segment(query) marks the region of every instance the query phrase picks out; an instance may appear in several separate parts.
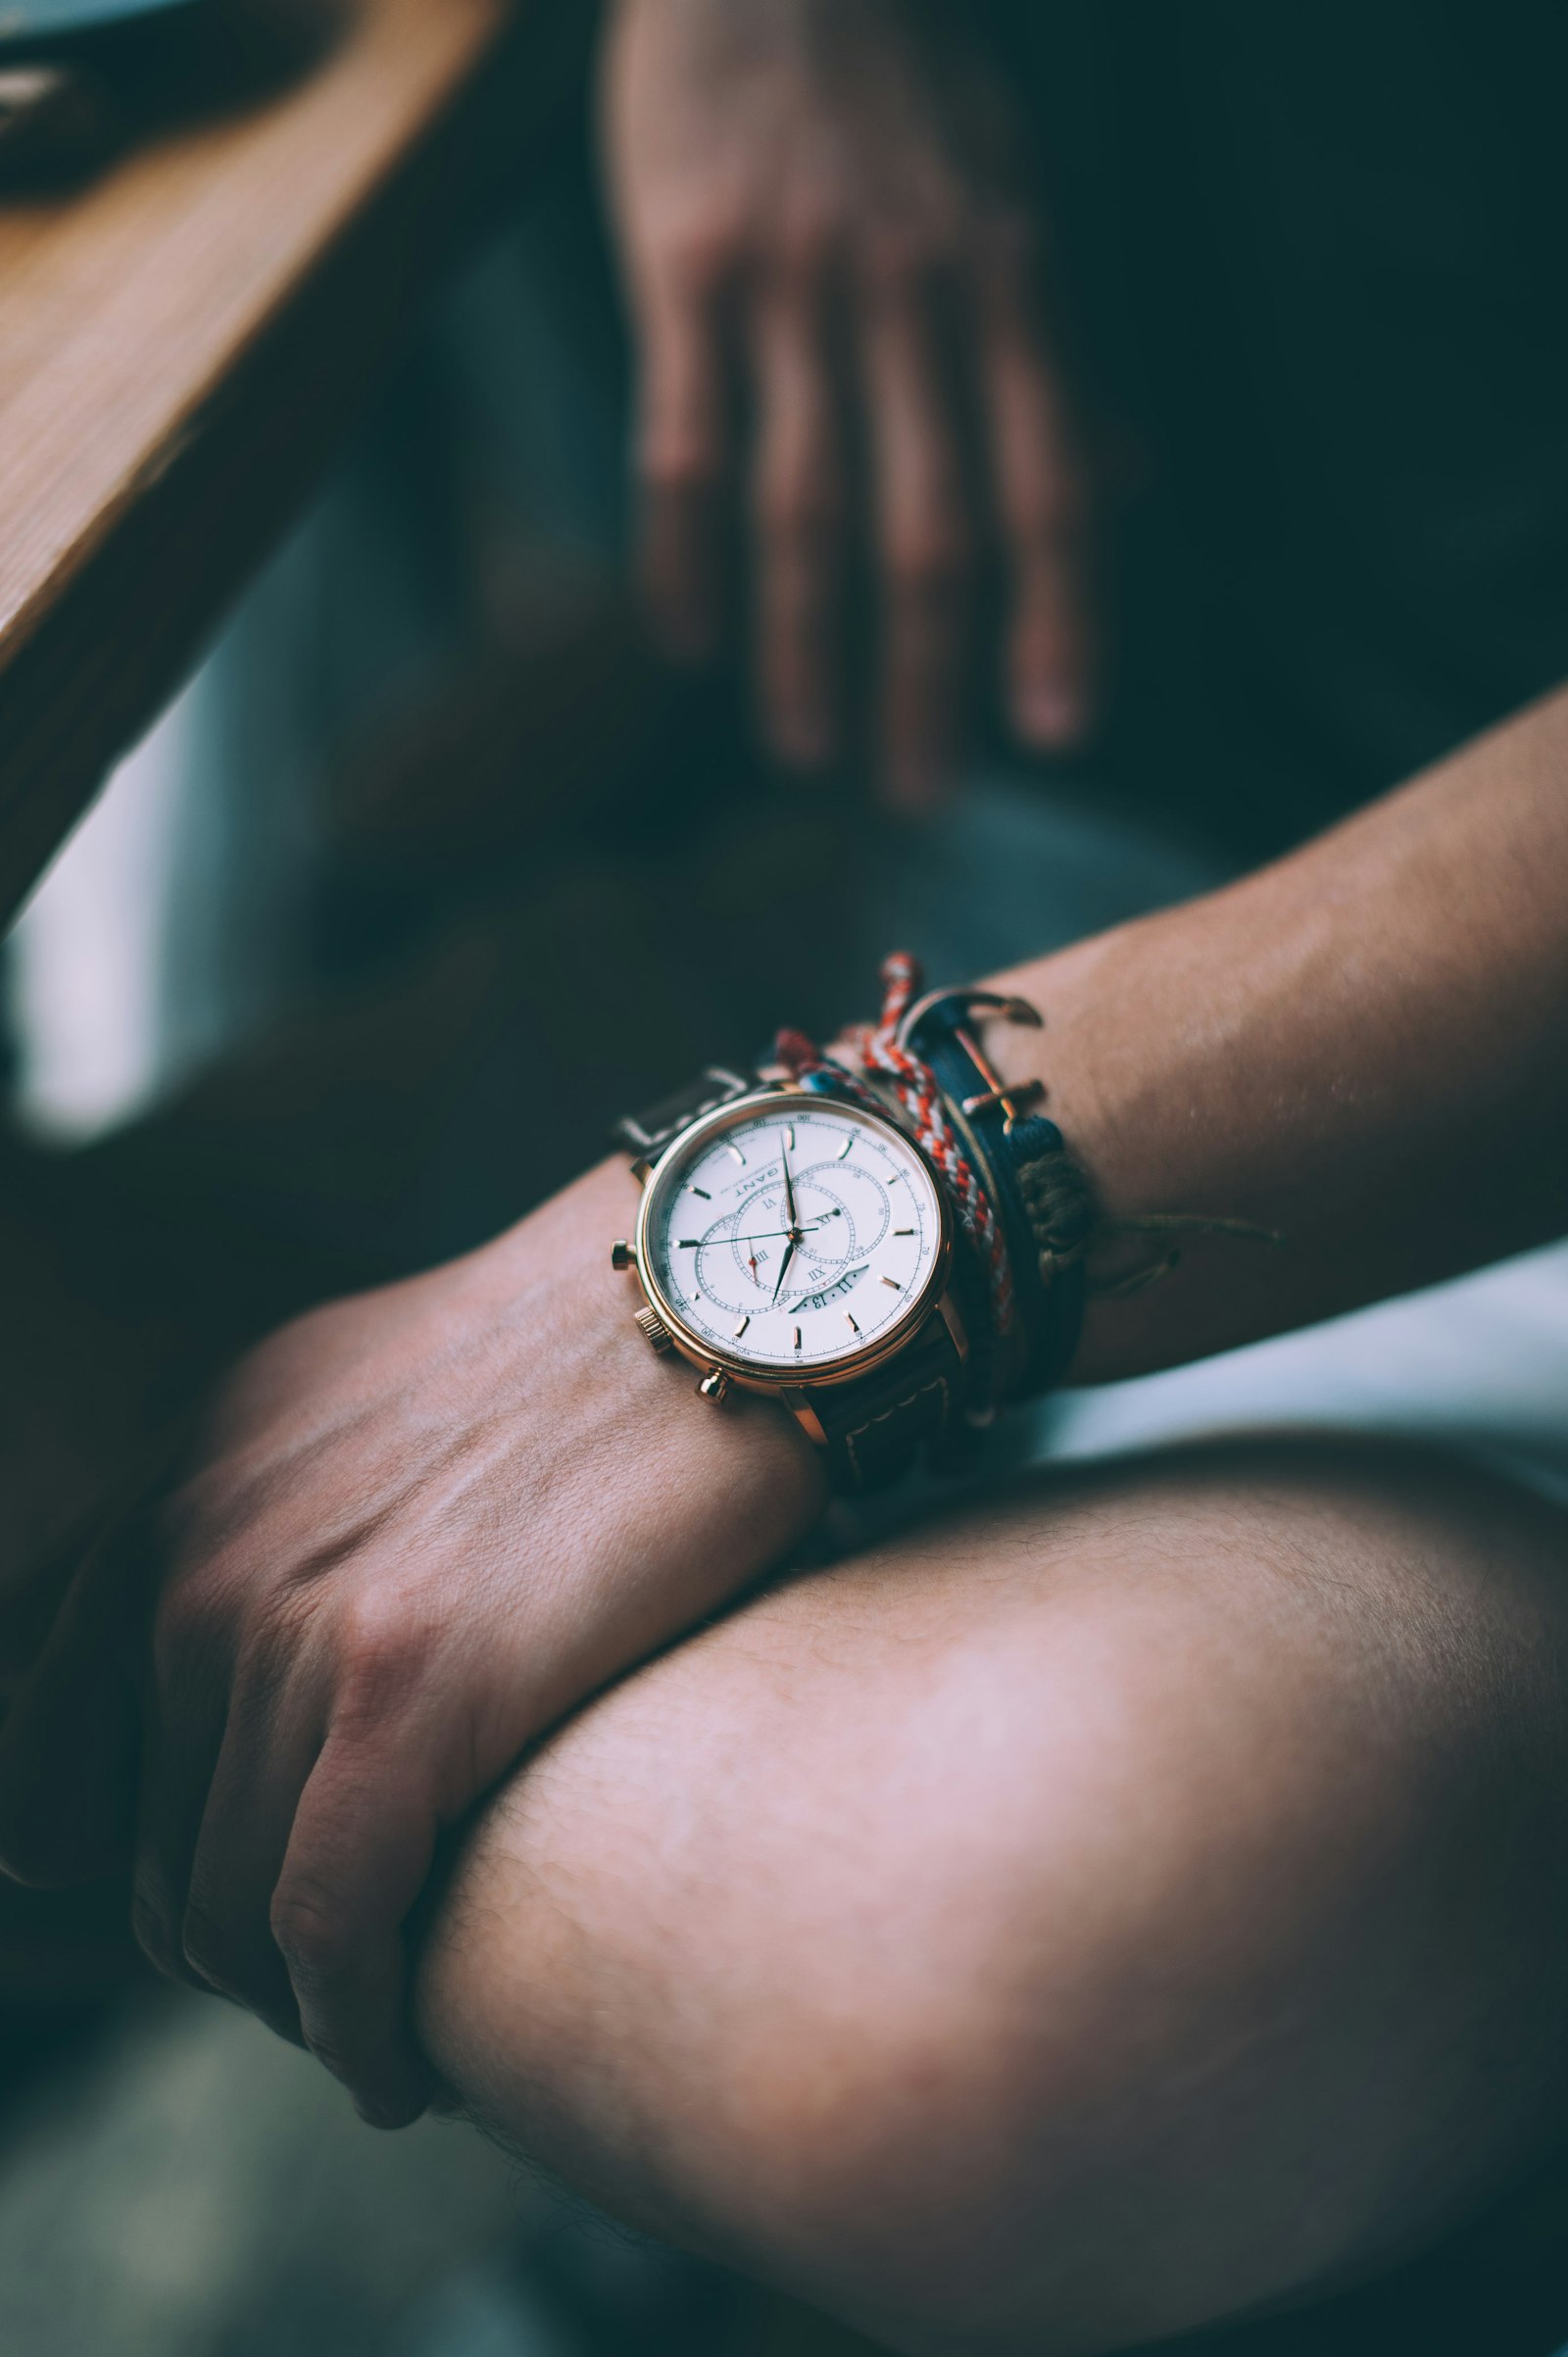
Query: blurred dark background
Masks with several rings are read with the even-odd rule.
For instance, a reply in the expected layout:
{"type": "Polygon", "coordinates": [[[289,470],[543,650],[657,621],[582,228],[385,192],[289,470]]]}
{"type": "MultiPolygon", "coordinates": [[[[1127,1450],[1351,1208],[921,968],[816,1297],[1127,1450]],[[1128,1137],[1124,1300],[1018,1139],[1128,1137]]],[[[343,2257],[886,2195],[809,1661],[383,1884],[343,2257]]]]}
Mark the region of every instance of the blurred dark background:
{"type": "MultiPolygon", "coordinates": [[[[781,1017],[821,1033],[867,1007],[878,956],[898,939],[945,980],[1015,958],[1207,883],[1348,807],[1527,695],[1556,668],[1564,581],[1515,629],[1473,567],[1452,595],[1443,530],[1480,547],[1522,484],[1544,545],[1568,482],[1544,367],[1537,446],[1478,391],[1464,340],[1419,357],[1443,391],[1391,475],[1340,431],[1359,331],[1376,313],[1384,348],[1420,337],[1451,272],[1490,271],[1496,245],[1424,199],[1424,154],[1343,104],[1348,86],[1385,90],[1453,33],[1446,11],[1317,11],[1318,55],[1356,58],[1327,112],[1245,9],[1000,10],[1001,33],[1047,105],[1090,353],[1120,402],[1185,423],[1199,452],[1226,451],[1231,504],[1194,505],[1200,465],[1128,503],[1117,563],[1127,613],[1124,683],[1093,761],[1033,763],[984,732],[963,798],[918,826],[881,810],[854,777],[808,789],[779,780],[756,750],[738,673],[693,681],[660,666],[638,623],[626,567],[627,347],[579,93],[526,200],[441,301],[320,498],[226,625],[203,669],[62,853],[12,939],[7,972],[13,1214],[40,1187],[74,1221],[71,1296],[94,1301],[108,1337],[79,1446],[114,1417],[116,1351],[155,1330],[185,1328],[213,1349],[313,1298],[414,1268],[490,1235],[596,1154],[611,1119],[710,1060],[755,1056],[781,1017]],[[1375,278],[1236,339],[1230,298],[1267,269],[1306,183],[1353,207],[1372,132],[1395,186],[1391,306],[1375,278]],[[1260,192],[1245,217],[1172,163],[1171,123],[1195,108],[1260,192]],[[1422,518],[1422,468],[1465,413],[1490,456],[1446,524],[1422,518]],[[1333,516],[1298,514],[1301,451],[1333,516]],[[1390,659],[1368,669],[1344,651],[1370,641],[1390,659]],[[1115,90],[1114,116],[1069,101],[1115,90]],[[1277,535],[1308,556],[1279,570],[1277,535]]],[[[846,2345],[713,2276],[622,2236],[452,2125],[375,2137],[318,2070],[228,2007],[150,1986],[128,1952],[117,1896],[69,1911],[0,1890],[0,1945],[14,1996],[0,2018],[0,2346],[39,2357],[777,2357],[846,2345]]],[[[1330,2315],[1213,2338],[1217,2353],[1548,2351],[1568,2329],[1558,2203],[1544,2193],[1330,2315]]],[[[1486,205],[1523,207],[1539,192],[1495,185],[1491,86],[1457,150],[1486,205]]],[[[9,1446],[44,1446],[20,1411],[9,1446]]]]}

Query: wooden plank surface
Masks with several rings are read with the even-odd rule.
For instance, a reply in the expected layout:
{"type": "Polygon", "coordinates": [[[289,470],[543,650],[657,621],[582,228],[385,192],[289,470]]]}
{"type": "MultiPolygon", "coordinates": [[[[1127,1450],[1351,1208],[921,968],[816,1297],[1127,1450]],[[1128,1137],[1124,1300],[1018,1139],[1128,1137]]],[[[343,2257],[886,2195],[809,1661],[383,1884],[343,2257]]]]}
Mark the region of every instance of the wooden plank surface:
{"type": "Polygon", "coordinates": [[[296,78],[213,120],[170,127],[73,194],[0,203],[0,924],[6,920],[109,766],[160,711],[318,471],[437,273],[525,163],[560,96],[567,42],[549,0],[340,0],[323,52],[296,78]]]}

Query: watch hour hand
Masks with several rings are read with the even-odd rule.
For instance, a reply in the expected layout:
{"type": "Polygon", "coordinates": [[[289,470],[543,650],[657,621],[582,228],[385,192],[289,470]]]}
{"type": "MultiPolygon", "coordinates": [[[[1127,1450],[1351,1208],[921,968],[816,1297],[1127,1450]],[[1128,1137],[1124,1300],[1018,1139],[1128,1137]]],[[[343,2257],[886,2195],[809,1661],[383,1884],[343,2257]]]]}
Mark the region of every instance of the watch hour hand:
{"type": "Polygon", "coordinates": [[[796,1252],[797,1247],[793,1232],[781,1263],[771,1299],[776,1304],[781,1287],[796,1252]]]}

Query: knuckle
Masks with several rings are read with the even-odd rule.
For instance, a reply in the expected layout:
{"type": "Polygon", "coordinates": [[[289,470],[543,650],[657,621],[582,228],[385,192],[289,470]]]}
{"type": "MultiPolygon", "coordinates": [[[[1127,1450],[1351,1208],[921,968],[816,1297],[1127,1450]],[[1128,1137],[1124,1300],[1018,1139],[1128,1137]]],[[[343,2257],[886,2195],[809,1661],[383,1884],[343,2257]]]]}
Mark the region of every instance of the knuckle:
{"type": "Polygon", "coordinates": [[[370,1587],[363,1590],[343,1605],[337,1632],[337,1689],[333,1714],[334,1732],[340,1736],[374,1731],[395,1713],[419,1682],[435,1634],[413,1600],[396,1590],[370,1587]]]}
{"type": "Polygon", "coordinates": [[[157,1600],[153,1629],[154,1667],[163,1683],[223,1648],[257,1593],[238,1551],[220,1546],[209,1553],[186,1552],[161,1590],[157,1600]]]}
{"type": "Polygon", "coordinates": [[[747,236],[744,214],[737,202],[717,195],[700,207],[686,210],[666,220],[657,241],[662,258],[662,269],[670,287],[686,302],[705,306],[716,300],[732,280],[744,258],[747,236]]]}
{"type": "Polygon", "coordinates": [[[839,262],[843,241],[843,221],[841,208],[827,200],[825,192],[814,201],[795,207],[778,220],[772,230],[768,260],[769,274],[787,291],[816,290],[833,271],[839,262]]]}
{"type": "Polygon", "coordinates": [[[763,485],[758,500],[757,518],[761,535],[777,555],[810,565],[827,561],[836,551],[843,538],[846,522],[846,504],[837,486],[821,476],[813,480],[785,480],[763,485]]]}
{"type": "Polygon", "coordinates": [[[220,1452],[213,1461],[187,1472],[177,1487],[156,1503],[135,1532],[136,1542],[158,1564],[194,1569],[220,1558],[270,1505],[265,1477],[255,1468],[220,1452]]]}
{"type": "Polygon", "coordinates": [[[858,273],[864,291],[873,298],[898,304],[922,300],[952,270],[956,257],[950,238],[920,223],[904,224],[884,222],[866,231],[858,255],[858,273]]]}
{"type": "Polygon", "coordinates": [[[896,596],[921,606],[949,602],[967,590],[976,562],[973,538],[967,528],[956,519],[938,520],[894,535],[887,549],[887,568],[896,596]]]}
{"type": "Polygon", "coordinates": [[[1070,549],[1083,538],[1088,522],[1088,500],[1080,480],[1064,471],[1021,502],[1014,515],[1013,527],[1018,540],[1029,554],[1054,558],[1070,549]]]}
{"type": "Polygon", "coordinates": [[[223,1619],[217,1591],[211,1580],[186,1577],[168,1586],[158,1601],[153,1630],[153,1660],[159,1686],[166,1691],[192,1656],[207,1653],[216,1639],[223,1619]]]}
{"type": "Polygon", "coordinates": [[[317,1991],[341,1980],[348,1966],[352,1950],[352,1928],[333,1894],[310,1879],[296,1878],[280,1882],[272,1897],[269,1919],[272,1938],[296,1984],[317,1991]]]}
{"type": "Polygon", "coordinates": [[[720,482],[725,468],[717,435],[701,429],[660,423],[653,426],[642,436],[637,456],[637,472],[647,492],[669,497],[709,493],[720,482]]]}
{"type": "Polygon", "coordinates": [[[1092,562],[1094,531],[1092,504],[1082,485],[1066,478],[1040,487],[1013,501],[999,516],[1003,560],[1023,596],[1057,596],[1086,571],[1092,562]]]}
{"type": "Polygon", "coordinates": [[[313,1634],[326,1619],[331,1605],[324,1590],[312,1587],[289,1587],[269,1595],[235,1632],[231,1647],[231,1690],[237,1696],[241,1690],[255,1700],[272,1700],[287,1683],[313,1634]]]}

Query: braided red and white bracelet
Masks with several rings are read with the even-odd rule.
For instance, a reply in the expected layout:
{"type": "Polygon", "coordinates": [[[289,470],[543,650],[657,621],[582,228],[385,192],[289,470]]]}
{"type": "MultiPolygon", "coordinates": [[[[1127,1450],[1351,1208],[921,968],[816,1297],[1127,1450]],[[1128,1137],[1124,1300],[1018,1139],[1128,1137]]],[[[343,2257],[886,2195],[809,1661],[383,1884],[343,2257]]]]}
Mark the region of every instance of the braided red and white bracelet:
{"type": "MultiPolygon", "coordinates": [[[[904,1110],[909,1128],[947,1185],[961,1224],[984,1273],[994,1335],[1000,1342],[1011,1342],[1018,1325],[1017,1301],[1007,1246],[996,1208],[961,1145],[937,1083],[929,1068],[899,1042],[899,1028],[922,988],[921,968],[909,954],[897,951],[884,961],[881,971],[884,994],[880,1020],[851,1033],[848,1046],[858,1056],[862,1071],[880,1076],[904,1110]]],[[[821,1084],[855,1097],[874,1110],[885,1110],[884,1101],[851,1065],[823,1055],[803,1033],[782,1029],[774,1047],[779,1063],[797,1082],[821,1084]]]]}

